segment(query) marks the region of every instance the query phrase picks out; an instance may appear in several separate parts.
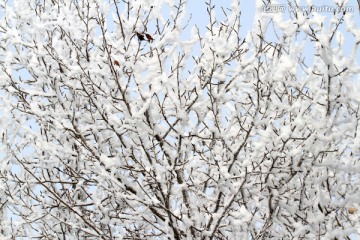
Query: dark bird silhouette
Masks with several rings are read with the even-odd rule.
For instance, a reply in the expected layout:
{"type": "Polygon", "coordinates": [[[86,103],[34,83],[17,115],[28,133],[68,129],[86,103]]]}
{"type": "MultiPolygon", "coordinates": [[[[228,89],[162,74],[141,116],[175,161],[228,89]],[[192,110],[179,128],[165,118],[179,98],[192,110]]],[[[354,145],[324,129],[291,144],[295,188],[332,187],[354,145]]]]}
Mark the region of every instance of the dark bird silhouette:
{"type": "Polygon", "coordinates": [[[138,38],[140,41],[144,41],[145,40],[144,35],[144,34],[137,32],[136,33],[136,34],[138,38]]]}
{"type": "Polygon", "coordinates": [[[154,40],[153,38],[150,34],[146,33],[145,34],[145,35],[148,41],[151,42],[154,40]]]}
{"type": "Polygon", "coordinates": [[[121,67],[120,66],[120,65],[118,61],[116,60],[114,60],[114,65],[121,67]]]}

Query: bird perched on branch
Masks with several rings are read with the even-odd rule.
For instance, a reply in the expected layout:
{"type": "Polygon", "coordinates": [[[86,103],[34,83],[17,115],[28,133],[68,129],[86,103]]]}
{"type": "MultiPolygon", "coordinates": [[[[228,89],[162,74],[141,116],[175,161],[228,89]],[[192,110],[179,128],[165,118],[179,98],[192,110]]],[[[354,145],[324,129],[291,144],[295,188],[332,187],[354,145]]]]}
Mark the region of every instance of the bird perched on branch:
{"type": "Polygon", "coordinates": [[[145,40],[144,35],[144,34],[137,32],[136,33],[136,34],[138,38],[140,41],[144,41],[145,40]]]}
{"type": "Polygon", "coordinates": [[[114,60],[114,65],[121,67],[120,66],[120,65],[118,61],[116,60],[114,60]]]}
{"type": "Polygon", "coordinates": [[[154,40],[153,38],[150,34],[146,33],[145,34],[145,35],[148,41],[151,42],[154,40]]]}

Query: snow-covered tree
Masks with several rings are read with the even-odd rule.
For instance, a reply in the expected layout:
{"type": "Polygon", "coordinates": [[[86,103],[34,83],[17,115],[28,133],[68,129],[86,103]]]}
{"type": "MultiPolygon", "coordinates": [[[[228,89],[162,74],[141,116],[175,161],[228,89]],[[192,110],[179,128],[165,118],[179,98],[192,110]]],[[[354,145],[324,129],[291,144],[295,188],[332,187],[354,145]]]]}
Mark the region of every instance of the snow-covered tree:
{"type": "MultiPolygon", "coordinates": [[[[274,5],[266,7],[263,1],[256,1],[256,14],[251,31],[245,36],[240,36],[242,4],[236,0],[230,6],[215,13],[214,2],[206,2],[208,25],[203,30],[188,20],[186,0],[129,1],[105,0],[29,0],[8,2],[1,0],[0,41],[1,166],[0,173],[0,239],[177,239],[343,239],[359,232],[360,224],[356,216],[359,205],[360,160],[360,112],[358,50],[360,31],[353,18],[356,12],[334,10],[327,18],[317,11],[274,12],[274,5]]],[[[345,6],[344,0],[337,0],[331,3],[340,9],[345,6]]],[[[293,9],[301,1],[286,1],[293,9]]]]}

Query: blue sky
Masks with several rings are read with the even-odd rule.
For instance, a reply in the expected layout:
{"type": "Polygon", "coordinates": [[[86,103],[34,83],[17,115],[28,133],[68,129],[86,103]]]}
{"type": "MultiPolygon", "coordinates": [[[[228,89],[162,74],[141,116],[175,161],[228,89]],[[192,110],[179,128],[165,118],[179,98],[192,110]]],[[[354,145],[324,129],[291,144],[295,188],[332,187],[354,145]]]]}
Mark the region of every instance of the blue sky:
{"type": "MultiPolygon", "coordinates": [[[[200,28],[200,32],[203,33],[206,31],[206,26],[209,20],[208,15],[206,9],[207,5],[206,5],[204,0],[188,0],[188,6],[187,11],[188,17],[193,16],[189,24],[190,26],[196,24],[200,28]]],[[[254,24],[255,8],[255,1],[248,0],[240,1],[241,9],[241,23],[242,27],[239,34],[243,39],[252,28],[254,24]]],[[[225,8],[230,7],[232,0],[216,0],[211,2],[215,5],[215,10],[220,21],[224,18],[221,7],[225,8]]],[[[345,36],[345,40],[347,41],[343,47],[346,54],[349,54],[353,46],[354,38],[350,34],[346,32],[345,26],[341,26],[340,30],[345,36]]],[[[355,22],[360,22],[359,12],[357,2],[356,0],[349,0],[347,6],[354,6],[354,16],[355,22]]],[[[313,2],[318,6],[327,5],[332,6],[336,5],[332,1],[324,0],[317,0],[313,2]]],[[[311,62],[311,58],[313,55],[313,47],[310,43],[306,48],[305,56],[309,57],[311,62]]],[[[283,16],[284,20],[289,19],[289,13],[288,9],[286,9],[283,16]]],[[[329,20],[332,13],[330,12],[324,12],[323,15],[328,16],[328,20],[327,22],[329,25],[329,20]]],[[[269,30],[269,38],[275,41],[275,35],[269,30]]],[[[279,4],[287,4],[287,0],[278,0],[279,4]]],[[[301,3],[304,7],[306,5],[306,1],[302,0],[301,3]]],[[[2,14],[0,11],[0,18],[2,14]]],[[[192,28],[189,26],[188,30],[192,28]]]]}
{"type": "MultiPolygon", "coordinates": [[[[205,0],[190,0],[188,3],[187,14],[192,16],[192,20],[190,21],[190,25],[196,24],[200,28],[200,32],[204,34],[209,18],[206,9],[207,5],[205,0]]],[[[242,38],[246,36],[249,31],[254,27],[254,19],[256,8],[256,1],[243,0],[240,1],[241,17],[241,24],[240,37],[242,38]]],[[[343,49],[345,56],[348,56],[353,48],[355,39],[351,34],[346,31],[346,27],[344,24],[339,27],[339,31],[343,33],[345,38],[343,49]]],[[[224,18],[221,7],[225,9],[230,7],[232,0],[213,0],[212,3],[215,7],[216,15],[221,22],[224,18]]],[[[353,15],[355,23],[360,23],[360,17],[357,0],[348,0],[346,6],[353,10],[353,15]]],[[[336,1],[322,0],[313,0],[314,7],[336,7],[336,1]]],[[[314,52],[314,47],[312,43],[309,43],[305,49],[304,56],[307,57],[307,63],[311,65],[314,52]]],[[[282,16],[285,21],[290,18],[291,10],[287,7],[288,1],[286,0],[278,0],[277,4],[281,4],[286,6],[282,16]]],[[[334,12],[320,12],[318,13],[326,17],[326,23],[325,27],[329,29],[330,20],[334,12]]],[[[270,27],[267,33],[267,38],[272,41],[277,41],[272,28],[270,27]]],[[[308,5],[306,0],[300,0],[300,6],[308,6],[308,5]]],[[[272,4],[276,4],[276,2],[272,0],[272,4]]],[[[358,62],[360,59],[358,53],[358,62]]]]}

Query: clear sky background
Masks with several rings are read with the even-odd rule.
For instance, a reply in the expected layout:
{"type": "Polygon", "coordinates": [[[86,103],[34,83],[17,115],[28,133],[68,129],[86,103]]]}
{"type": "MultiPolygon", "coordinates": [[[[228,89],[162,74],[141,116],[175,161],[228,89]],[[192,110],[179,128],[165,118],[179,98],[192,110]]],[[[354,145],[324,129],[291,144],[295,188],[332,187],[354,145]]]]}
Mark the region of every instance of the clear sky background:
{"type": "MultiPolygon", "coordinates": [[[[189,22],[189,26],[185,31],[183,37],[186,38],[190,32],[192,26],[196,24],[199,28],[202,35],[206,30],[206,27],[209,21],[207,10],[206,0],[187,0],[187,17],[185,21],[191,17],[189,22]]],[[[241,28],[239,34],[241,38],[245,38],[249,31],[251,31],[254,25],[254,20],[256,8],[256,1],[262,2],[266,2],[268,1],[254,0],[235,0],[240,2],[241,16],[240,14],[241,28]]],[[[232,0],[212,0],[212,5],[215,5],[215,11],[219,21],[226,20],[221,7],[225,9],[231,7],[232,0]]],[[[346,55],[350,54],[355,40],[353,36],[345,31],[347,26],[343,25],[338,29],[344,34],[345,38],[344,51],[346,55]]],[[[358,4],[357,0],[347,0],[346,6],[353,7],[354,11],[353,14],[355,23],[360,23],[360,17],[358,4]]],[[[318,7],[321,6],[336,6],[335,2],[340,0],[313,0],[313,4],[318,7]]],[[[308,57],[307,63],[311,64],[314,50],[312,44],[307,44],[304,55],[308,57]]],[[[273,30],[270,28],[267,33],[267,39],[273,41],[277,41],[273,30]]],[[[326,28],[329,28],[330,21],[329,20],[333,13],[331,12],[320,12],[321,15],[327,16],[327,24],[326,28]]],[[[289,8],[286,7],[284,13],[280,13],[285,21],[289,19],[290,15],[289,8]]],[[[272,0],[272,4],[279,4],[288,5],[288,0],[279,0],[276,2],[272,0]]],[[[304,7],[308,5],[306,0],[300,0],[300,5],[304,7]]],[[[7,2],[11,5],[15,1],[22,1],[20,0],[10,0],[7,2]]],[[[170,13],[164,12],[164,16],[169,16],[170,13]]],[[[2,13],[0,10],[0,17],[2,17],[2,13]]],[[[153,7],[157,7],[155,3],[153,7]]],[[[359,56],[357,60],[360,60],[359,56]]]]}
{"type": "MultiPolygon", "coordinates": [[[[207,10],[206,0],[187,0],[187,16],[186,21],[191,17],[188,28],[184,31],[184,40],[188,37],[192,26],[196,25],[200,28],[200,33],[203,34],[206,32],[206,27],[209,21],[207,10]]],[[[240,0],[240,6],[241,12],[240,16],[241,28],[239,34],[241,38],[245,38],[247,34],[251,31],[254,25],[259,23],[254,23],[256,7],[256,1],[252,0],[240,0]]],[[[342,46],[346,57],[349,55],[353,48],[355,39],[351,34],[346,31],[346,25],[341,25],[339,31],[343,33],[345,38],[345,44],[342,46]]],[[[221,8],[231,8],[232,0],[212,0],[212,5],[215,5],[215,11],[219,21],[225,20],[225,17],[221,8]]],[[[360,17],[358,4],[357,0],[348,0],[346,6],[353,7],[354,12],[348,14],[353,14],[355,23],[360,23],[360,17]]],[[[309,65],[311,64],[314,56],[314,45],[309,41],[305,48],[304,55],[309,65]]],[[[334,1],[324,0],[313,0],[313,4],[316,6],[336,6],[334,1]]],[[[21,70],[13,73],[15,78],[21,77],[25,79],[30,77],[25,70],[21,70]]],[[[270,28],[267,33],[267,41],[277,41],[273,29],[270,28]]],[[[327,23],[324,27],[329,28],[330,21],[329,20],[333,14],[332,12],[321,12],[319,13],[327,17],[327,23]]],[[[277,13],[282,14],[284,21],[289,19],[290,15],[288,7],[286,7],[284,13],[277,13]]],[[[283,4],[287,6],[287,0],[279,0],[277,4],[283,4]]],[[[301,0],[301,6],[307,6],[306,0],[301,0]]],[[[359,63],[360,60],[360,50],[358,50],[357,59],[359,63]]],[[[20,0],[11,0],[7,3],[11,4],[15,1],[22,1],[20,0]]],[[[0,10],[0,18],[3,18],[3,14],[0,10]]],[[[165,16],[170,14],[168,12],[164,12],[165,16]]],[[[276,4],[274,0],[272,4],[276,4]]],[[[28,123],[32,126],[31,122],[28,123]]],[[[156,7],[155,3],[153,7],[156,7]]],[[[227,44],[225,41],[223,44],[227,44]]],[[[358,81],[358,79],[353,79],[358,81]]],[[[0,156],[1,158],[1,151],[0,156]]]]}
{"type": "MultiPolygon", "coordinates": [[[[205,0],[188,0],[187,16],[192,18],[189,25],[191,26],[195,24],[199,27],[201,33],[205,33],[209,19],[206,8],[207,6],[205,0]]],[[[240,15],[241,27],[239,34],[241,38],[245,38],[249,31],[251,31],[254,25],[254,20],[256,9],[256,1],[252,0],[240,0],[241,17],[240,15]]],[[[343,48],[345,56],[348,56],[351,52],[354,45],[355,38],[351,34],[346,31],[346,27],[344,24],[339,27],[339,31],[343,33],[345,38],[343,48]]],[[[231,0],[212,0],[212,4],[215,5],[215,12],[220,21],[225,19],[221,7],[225,9],[231,6],[231,0]]],[[[356,23],[360,23],[360,14],[357,0],[348,0],[345,6],[350,7],[355,11],[347,14],[353,14],[355,24],[356,23]]],[[[314,46],[312,42],[306,45],[304,50],[304,54],[307,64],[312,64],[314,55],[314,46]]],[[[282,4],[286,6],[285,11],[281,13],[284,20],[285,21],[289,19],[291,13],[288,7],[288,0],[278,0],[277,2],[272,0],[272,4],[282,4]]],[[[313,5],[317,7],[325,6],[336,7],[337,0],[333,1],[327,0],[313,0],[313,5]]],[[[325,27],[329,29],[331,16],[333,16],[333,12],[318,12],[322,15],[327,17],[325,27]]],[[[272,28],[270,27],[267,33],[267,39],[273,41],[277,41],[276,37],[272,28]]],[[[300,6],[308,6],[307,1],[305,0],[300,0],[300,6]]],[[[360,61],[360,51],[358,49],[357,60],[360,61]]]]}
{"type": "MultiPolygon", "coordinates": [[[[187,31],[187,35],[191,29],[191,26],[196,24],[200,28],[200,33],[204,33],[206,30],[206,26],[210,20],[206,8],[207,8],[206,1],[202,0],[188,0],[187,5],[187,12],[188,18],[191,17],[187,31]]],[[[239,34],[240,38],[244,38],[253,27],[254,25],[254,19],[256,8],[255,9],[256,1],[262,1],[260,0],[240,0],[241,12],[240,20],[242,26],[239,34]]],[[[232,0],[213,0],[212,3],[215,7],[216,16],[219,17],[220,21],[225,19],[221,6],[225,9],[230,7],[232,0]]],[[[346,32],[346,26],[341,26],[339,30],[345,35],[345,42],[343,49],[346,55],[350,54],[355,40],[353,36],[346,32]]],[[[349,0],[346,6],[353,7],[354,23],[360,23],[360,17],[357,0],[349,0]]],[[[308,63],[311,63],[314,51],[313,45],[310,44],[306,46],[304,54],[308,59],[308,63]]],[[[335,6],[334,1],[324,0],[313,0],[314,5],[319,6],[325,5],[330,6],[335,6]]],[[[333,13],[331,12],[323,12],[320,14],[327,16],[327,24],[330,24],[329,20],[333,13]]],[[[289,19],[290,14],[287,7],[283,15],[284,20],[289,19]]],[[[267,37],[272,40],[276,41],[273,31],[269,31],[267,37]]],[[[278,0],[278,3],[287,5],[287,0],[278,0]]],[[[306,7],[306,0],[301,0],[301,5],[306,7]]],[[[25,72],[14,73],[17,78],[18,77],[25,72]]],[[[0,10],[0,18],[4,17],[3,14],[0,10]]],[[[9,1],[10,5],[14,1],[22,1],[20,0],[9,1]]],[[[358,51],[357,59],[359,63],[359,51],[358,51]]],[[[186,31],[184,37],[186,39],[186,31]]],[[[359,239],[354,237],[351,239],[359,239]]],[[[225,41],[224,44],[228,44],[225,41]]],[[[324,27],[329,27],[329,25],[324,27]]]]}

